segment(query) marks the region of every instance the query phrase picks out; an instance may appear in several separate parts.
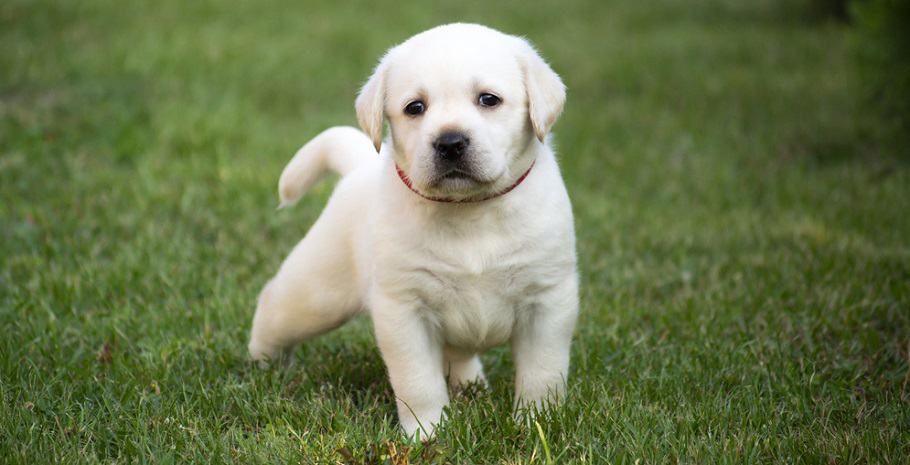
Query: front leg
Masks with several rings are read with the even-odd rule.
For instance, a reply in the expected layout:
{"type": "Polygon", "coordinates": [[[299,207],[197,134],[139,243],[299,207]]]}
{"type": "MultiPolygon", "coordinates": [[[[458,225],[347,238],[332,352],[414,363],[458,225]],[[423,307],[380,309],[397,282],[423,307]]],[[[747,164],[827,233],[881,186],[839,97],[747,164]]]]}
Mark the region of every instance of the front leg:
{"type": "Polygon", "coordinates": [[[432,438],[436,426],[441,422],[443,410],[449,400],[443,368],[443,344],[437,334],[420,313],[420,307],[415,303],[410,303],[384,296],[377,296],[373,301],[373,319],[377,342],[388,371],[392,387],[396,396],[399,420],[405,434],[414,440],[419,432],[421,438],[432,438]]]}
{"type": "Polygon", "coordinates": [[[516,383],[515,406],[520,409],[529,407],[544,408],[549,404],[558,402],[564,397],[570,359],[570,346],[578,311],[578,276],[574,273],[564,281],[541,295],[530,307],[529,311],[516,327],[512,337],[513,356],[516,368],[516,383]]]}

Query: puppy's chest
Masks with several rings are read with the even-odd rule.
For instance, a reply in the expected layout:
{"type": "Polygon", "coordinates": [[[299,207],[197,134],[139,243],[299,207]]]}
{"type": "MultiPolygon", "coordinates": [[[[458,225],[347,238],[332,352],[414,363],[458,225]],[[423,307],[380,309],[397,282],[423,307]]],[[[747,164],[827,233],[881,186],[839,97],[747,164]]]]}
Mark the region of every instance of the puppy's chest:
{"type": "Polygon", "coordinates": [[[535,258],[516,253],[484,254],[466,252],[432,256],[425,264],[412,271],[416,292],[424,303],[430,319],[438,325],[448,345],[470,349],[481,349],[500,344],[508,339],[517,320],[524,317],[523,312],[534,299],[540,288],[545,286],[543,277],[537,272],[535,258]]]}

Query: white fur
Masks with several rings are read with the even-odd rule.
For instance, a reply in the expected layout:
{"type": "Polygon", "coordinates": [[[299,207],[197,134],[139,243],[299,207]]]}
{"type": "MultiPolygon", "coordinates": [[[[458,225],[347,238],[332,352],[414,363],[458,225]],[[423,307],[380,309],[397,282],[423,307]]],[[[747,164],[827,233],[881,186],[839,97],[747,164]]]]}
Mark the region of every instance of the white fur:
{"type": "Polygon", "coordinates": [[[408,436],[431,436],[449,399],[448,386],[485,381],[478,354],[490,347],[510,341],[516,367],[516,406],[545,406],[563,396],[569,365],[569,350],[578,307],[575,243],[571,206],[553,152],[544,137],[561,112],[566,94],[562,82],[526,41],[478,25],[454,24],[431,29],[388,51],[358,97],[355,105],[364,134],[353,128],[330,128],[302,148],[287,166],[278,185],[282,206],[295,202],[327,167],[343,175],[324,211],[260,295],[249,347],[254,360],[276,358],[299,342],[336,327],[366,308],[371,312],[378,343],[396,395],[401,426],[408,436]],[[432,141],[444,130],[460,129],[471,137],[470,160],[479,181],[434,182],[432,141]],[[395,173],[396,163],[408,174],[415,189],[426,195],[465,199],[494,194],[513,184],[536,160],[534,167],[523,183],[504,196],[473,203],[439,203],[423,198],[407,188],[395,173]],[[427,112],[417,118],[404,115],[403,108],[417,96],[427,101],[427,112]],[[503,98],[501,106],[491,109],[477,106],[477,95],[489,91],[503,98]],[[382,143],[382,125],[388,119],[391,136],[382,143]]]}

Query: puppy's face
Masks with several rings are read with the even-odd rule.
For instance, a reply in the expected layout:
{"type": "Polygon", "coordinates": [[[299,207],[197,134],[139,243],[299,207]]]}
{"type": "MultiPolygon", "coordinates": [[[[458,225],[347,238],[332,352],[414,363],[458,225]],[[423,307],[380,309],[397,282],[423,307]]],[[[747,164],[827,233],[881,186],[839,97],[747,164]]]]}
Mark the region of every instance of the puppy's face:
{"type": "Polygon", "coordinates": [[[565,96],[564,86],[557,76],[524,40],[477,25],[453,24],[432,29],[416,36],[389,51],[359,96],[356,105],[361,125],[378,146],[382,137],[383,118],[388,118],[396,162],[411,180],[414,187],[426,195],[465,199],[499,191],[511,184],[526,170],[530,161],[522,158],[535,138],[542,139],[561,111],[565,96]]]}
{"type": "Polygon", "coordinates": [[[524,150],[533,137],[528,118],[521,70],[513,54],[500,43],[492,42],[485,51],[476,41],[459,39],[445,41],[442,35],[415,42],[411,50],[404,50],[390,62],[387,74],[385,113],[389,121],[392,139],[400,166],[422,192],[447,194],[477,194],[507,175],[508,163],[524,150]]]}

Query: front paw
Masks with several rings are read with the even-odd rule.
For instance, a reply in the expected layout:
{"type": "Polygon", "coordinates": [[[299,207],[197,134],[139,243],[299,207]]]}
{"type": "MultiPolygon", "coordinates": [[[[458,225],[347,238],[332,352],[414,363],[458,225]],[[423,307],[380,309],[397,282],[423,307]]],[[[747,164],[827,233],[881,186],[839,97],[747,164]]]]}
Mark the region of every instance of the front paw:
{"type": "Polygon", "coordinates": [[[562,382],[554,382],[550,383],[542,383],[535,385],[531,383],[524,384],[525,389],[516,393],[514,405],[514,415],[515,419],[523,423],[531,424],[535,418],[542,413],[557,407],[565,397],[566,385],[562,382]],[[526,389],[531,386],[535,387],[532,389],[526,389]]]}
{"type": "Polygon", "coordinates": [[[437,427],[443,420],[443,407],[425,410],[421,412],[415,412],[405,406],[399,400],[399,418],[402,431],[407,438],[412,441],[425,441],[433,438],[437,427]]]}
{"type": "Polygon", "coordinates": [[[426,441],[435,438],[435,424],[431,423],[421,423],[412,417],[409,419],[401,421],[401,428],[403,433],[411,442],[426,441]]]}

